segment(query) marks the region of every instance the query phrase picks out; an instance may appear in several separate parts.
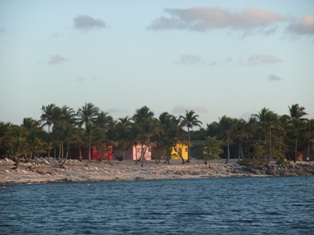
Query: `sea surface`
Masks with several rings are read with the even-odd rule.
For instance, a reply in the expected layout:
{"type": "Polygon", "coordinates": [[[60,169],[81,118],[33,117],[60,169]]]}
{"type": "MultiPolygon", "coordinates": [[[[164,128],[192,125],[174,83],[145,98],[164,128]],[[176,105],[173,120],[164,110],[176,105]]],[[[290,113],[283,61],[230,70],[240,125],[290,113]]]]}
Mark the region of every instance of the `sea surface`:
{"type": "Polygon", "coordinates": [[[139,181],[78,183],[59,183],[5,186],[0,187],[0,234],[109,234],[294,234],[314,234],[314,177],[288,177],[256,178],[233,178],[211,179],[139,181]]]}

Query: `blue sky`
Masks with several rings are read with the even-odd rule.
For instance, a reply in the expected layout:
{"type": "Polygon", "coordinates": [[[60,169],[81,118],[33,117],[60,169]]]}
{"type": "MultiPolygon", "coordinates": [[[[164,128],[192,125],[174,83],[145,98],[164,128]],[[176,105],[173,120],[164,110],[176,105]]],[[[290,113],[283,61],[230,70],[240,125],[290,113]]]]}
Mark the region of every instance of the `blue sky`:
{"type": "Polygon", "coordinates": [[[314,114],[314,2],[310,0],[300,0],[226,1],[177,0],[91,1],[84,0],[52,1],[30,1],[0,0],[0,121],[21,124],[23,117],[40,118],[42,105],[53,103],[59,106],[68,105],[76,110],[87,102],[91,102],[116,118],[133,115],[136,109],[146,105],[158,116],[162,112],[166,111],[175,115],[184,114],[185,110],[194,110],[199,116],[204,125],[216,121],[224,115],[244,119],[266,107],[279,114],[288,114],[288,106],[297,103],[305,108],[312,119],[314,114]]]}

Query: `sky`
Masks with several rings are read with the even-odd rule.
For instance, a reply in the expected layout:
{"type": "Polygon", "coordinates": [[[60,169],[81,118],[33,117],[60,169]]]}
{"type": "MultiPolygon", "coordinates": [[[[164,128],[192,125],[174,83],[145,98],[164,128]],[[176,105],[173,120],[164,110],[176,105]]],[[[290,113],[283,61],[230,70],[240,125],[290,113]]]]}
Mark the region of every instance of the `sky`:
{"type": "Polygon", "coordinates": [[[106,0],[102,1],[90,0],[21,1],[15,0],[0,0],[0,121],[21,124],[24,117],[29,117],[39,120],[42,113],[41,107],[53,103],[61,107],[65,105],[77,110],[87,102],[91,102],[101,110],[107,112],[116,119],[133,115],[135,110],[147,105],[157,117],[164,111],[178,116],[192,110],[198,115],[204,126],[218,120],[224,115],[234,118],[243,118],[247,120],[251,114],[258,113],[264,106],[280,115],[289,114],[289,106],[296,103],[304,107],[310,118],[314,118],[314,0],[205,0],[106,0]]]}

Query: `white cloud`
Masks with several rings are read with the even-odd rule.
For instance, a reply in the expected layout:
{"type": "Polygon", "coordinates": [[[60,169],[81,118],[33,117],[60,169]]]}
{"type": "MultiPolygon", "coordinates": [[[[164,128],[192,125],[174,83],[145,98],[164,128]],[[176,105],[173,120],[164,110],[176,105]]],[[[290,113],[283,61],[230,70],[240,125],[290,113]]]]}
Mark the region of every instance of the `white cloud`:
{"type": "Polygon", "coordinates": [[[76,28],[81,29],[88,29],[96,27],[101,28],[106,27],[106,25],[104,21],[100,19],[96,19],[91,17],[87,15],[79,15],[72,20],[74,20],[74,24],[76,28]]]}
{"type": "Polygon", "coordinates": [[[80,76],[81,77],[79,77],[75,80],[78,82],[84,82],[85,80],[85,78],[80,76]]]}
{"type": "Polygon", "coordinates": [[[212,29],[220,29],[225,28],[238,29],[247,31],[257,29],[265,28],[267,34],[271,33],[275,28],[269,29],[268,26],[274,26],[275,24],[289,20],[289,18],[271,11],[253,8],[245,8],[240,11],[234,12],[222,8],[212,7],[196,7],[198,8],[178,9],[165,9],[165,12],[170,16],[166,17],[162,16],[154,21],[148,28],[153,30],[176,29],[186,30],[205,31],[212,29]]]}
{"type": "Polygon", "coordinates": [[[51,55],[49,58],[49,59],[48,63],[51,64],[60,64],[66,61],[66,58],[60,54],[53,54],[55,55],[51,55]]]}
{"type": "Polygon", "coordinates": [[[269,74],[271,75],[268,75],[266,79],[270,81],[279,81],[283,79],[278,76],[274,74],[269,74]]]}
{"type": "Polygon", "coordinates": [[[181,114],[186,113],[184,112],[188,109],[184,106],[182,105],[177,105],[172,109],[171,113],[174,114],[181,114]]]}
{"type": "Polygon", "coordinates": [[[93,81],[94,82],[98,80],[98,79],[99,78],[95,77],[88,78],[81,76],[78,77],[74,80],[77,82],[85,82],[88,81],[86,82],[93,81]]]}
{"type": "Polygon", "coordinates": [[[259,54],[261,55],[254,55],[250,56],[248,60],[247,61],[248,64],[256,65],[263,64],[274,64],[281,63],[282,61],[281,59],[273,55],[263,54],[259,54]]]}
{"type": "Polygon", "coordinates": [[[199,56],[190,54],[185,54],[181,55],[181,56],[178,61],[175,62],[178,64],[193,64],[202,63],[202,59],[199,56]]]}
{"type": "Polygon", "coordinates": [[[297,22],[291,24],[287,27],[287,31],[290,32],[298,34],[303,34],[313,35],[314,33],[314,15],[307,15],[305,16],[297,22]]]}
{"type": "Polygon", "coordinates": [[[192,110],[196,113],[207,113],[208,111],[209,110],[205,107],[204,106],[192,105],[193,106],[188,106],[187,110],[192,110]]]}

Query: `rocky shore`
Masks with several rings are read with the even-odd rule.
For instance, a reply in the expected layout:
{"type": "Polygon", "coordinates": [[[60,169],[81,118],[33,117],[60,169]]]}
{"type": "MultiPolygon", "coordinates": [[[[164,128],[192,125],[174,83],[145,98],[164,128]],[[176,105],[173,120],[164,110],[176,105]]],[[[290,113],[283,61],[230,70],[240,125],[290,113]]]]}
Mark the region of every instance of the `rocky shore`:
{"type": "Polygon", "coordinates": [[[314,163],[299,162],[295,163],[292,162],[280,165],[276,164],[271,164],[260,167],[250,167],[237,164],[236,161],[232,161],[228,164],[224,164],[223,160],[211,162],[208,166],[201,161],[194,160],[190,164],[181,164],[180,161],[172,161],[170,165],[161,163],[156,165],[154,161],[145,161],[143,167],[133,161],[111,161],[111,165],[106,161],[92,161],[87,167],[85,162],[80,162],[77,160],[69,160],[62,166],[55,160],[46,161],[47,159],[42,158],[38,160],[37,165],[32,161],[25,163],[21,163],[18,169],[14,169],[14,162],[9,159],[0,159],[0,185],[39,183],[56,182],[80,182],[103,181],[140,180],[177,179],[200,178],[242,177],[283,176],[305,176],[314,175],[314,163]]]}

